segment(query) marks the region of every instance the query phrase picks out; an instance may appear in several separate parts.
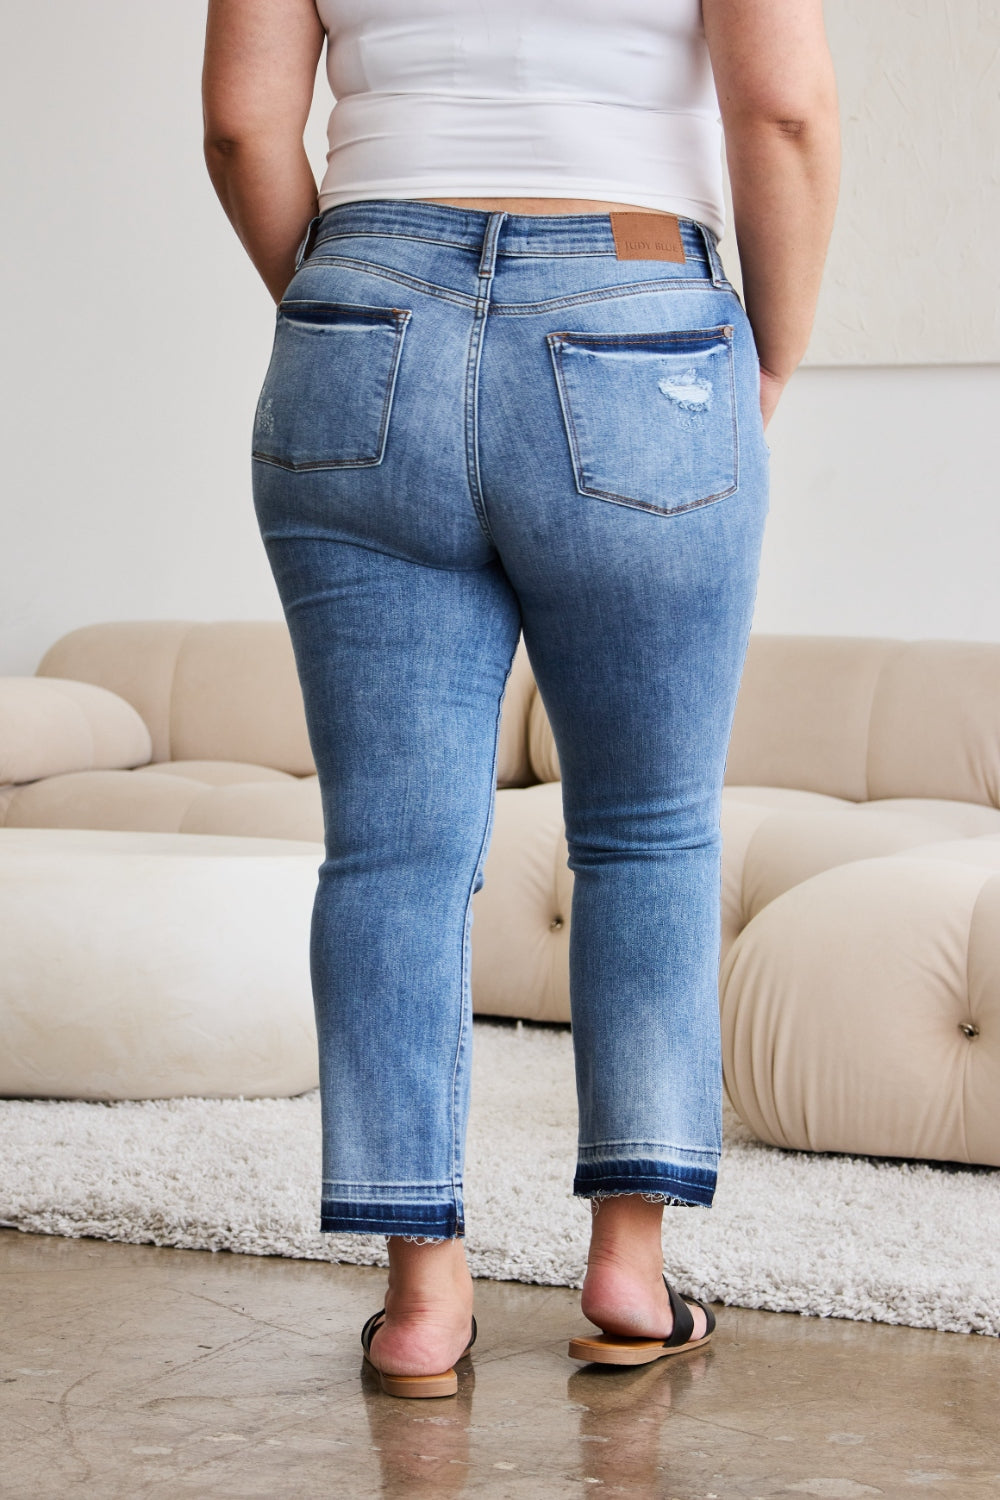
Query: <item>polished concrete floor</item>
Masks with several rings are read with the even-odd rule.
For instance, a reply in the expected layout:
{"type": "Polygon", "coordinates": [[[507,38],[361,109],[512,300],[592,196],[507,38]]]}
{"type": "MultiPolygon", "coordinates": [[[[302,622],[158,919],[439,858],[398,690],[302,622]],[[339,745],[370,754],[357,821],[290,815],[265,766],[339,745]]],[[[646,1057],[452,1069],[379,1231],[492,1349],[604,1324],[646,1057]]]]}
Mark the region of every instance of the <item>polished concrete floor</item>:
{"type": "Polygon", "coordinates": [[[597,1492],[672,1500],[751,1500],[756,1496],[1000,1498],[1000,1352],[992,1339],[723,1307],[714,1343],[704,1350],[631,1371],[576,1366],[565,1357],[566,1338],[586,1328],[572,1291],[504,1283],[477,1283],[478,1344],[455,1399],[409,1403],[384,1396],[362,1372],[357,1333],[365,1316],[380,1306],[383,1272],[316,1263],[25,1235],[8,1229],[0,1235],[0,1494],[20,1500],[43,1500],[79,1491],[100,1500],[198,1496],[224,1499],[466,1496],[555,1500],[597,1492]]]}

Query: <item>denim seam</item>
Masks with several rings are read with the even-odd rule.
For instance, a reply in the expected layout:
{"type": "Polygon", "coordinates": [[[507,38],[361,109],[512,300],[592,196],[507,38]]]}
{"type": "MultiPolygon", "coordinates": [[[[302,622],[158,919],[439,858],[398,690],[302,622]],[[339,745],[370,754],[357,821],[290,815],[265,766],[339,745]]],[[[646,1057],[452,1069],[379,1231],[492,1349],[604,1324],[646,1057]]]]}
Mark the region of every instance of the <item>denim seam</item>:
{"type": "MultiPolygon", "coordinates": [[[[491,301],[490,312],[502,316],[528,316],[580,305],[650,292],[677,290],[703,291],[707,289],[730,290],[719,286],[708,276],[694,277],[666,277],[644,282],[636,282],[613,285],[595,292],[580,293],[565,297],[521,304],[508,304],[491,301]]],[[[429,296],[465,307],[476,308],[479,299],[475,296],[428,282],[404,272],[372,262],[341,256],[320,257],[314,253],[308,263],[310,267],[318,265],[343,265],[382,279],[393,281],[429,296]]],[[[602,252],[599,258],[613,259],[602,252]]],[[[540,255],[539,259],[554,258],[540,255]]]]}
{"type": "Polygon", "coordinates": [[[264,463],[291,473],[307,473],[334,470],[374,468],[381,464],[383,455],[375,458],[364,458],[340,460],[315,460],[304,463],[295,463],[253,449],[251,456],[253,461],[264,463]]]}
{"type": "MultiPolygon", "coordinates": [[[[380,1212],[370,1215],[351,1215],[339,1213],[326,1215],[348,1223],[356,1223],[367,1225],[371,1223],[373,1219],[382,1222],[389,1222],[380,1212]]],[[[450,1212],[453,1207],[449,1202],[431,1206],[443,1208],[450,1212]]],[[[385,1205],[379,1204],[371,1205],[378,1210],[382,1209],[385,1205]]],[[[377,1229],[371,1232],[378,1233],[377,1229]]]]}
{"type": "MultiPolygon", "coordinates": [[[[355,240],[359,238],[383,238],[393,241],[405,241],[428,244],[466,252],[473,256],[478,256],[481,250],[481,241],[466,242],[415,235],[410,233],[389,233],[364,229],[327,236],[313,244],[309,256],[310,264],[314,262],[323,246],[339,239],[355,240]]],[[[613,245],[606,248],[590,248],[574,250],[536,249],[514,250],[507,248],[497,248],[497,259],[568,259],[585,258],[618,260],[613,245]]],[[[696,252],[691,258],[698,259],[696,252]]]]}
{"type": "MultiPolygon", "coordinates": [[[[474,508],[487,539],[491,541],[481,490],[478,463],[478,371],[489,306],[489,293],[495,272],[495,240],[497,229],[495,219],[491,217],[488,233],[493,232],[492,245],[486,237],[480,256],[480,290],[470,343],[466,377],[466,400],[465,427],[468,477],[474,508]],[[488,247],[491,251],[488,265],[483,266],[488,247]]],[[[486,816],[479,848],[470,879],[467,897],[460,958],[461,986],[460,1021],[452,1078],[452,1168],[455,1185],[456,1212],[460,1201],[458,1177],[460,1146],[457,1124],[457,1095],[460,1058],[469,1023],[466,989],[472,898],[493,822],[500,717],[504,694],[512,663],[509,663],[499,695],[495,719],[493,749],[488,787],[486,816]]],[[[457,1219],[464,1233],[464,1207],[457,1219]]]]}
{"type": "MultiPolygon", "coordinates": [[[[321,1202],[321,1217],[326,1218],[335,1218],[341,1224],[360,1224],[365,1232],[398,1236],[397,1221],[378,1212],[371,1215],[349,1215],[338,1212],[327,1212],[321,1202]],[[378,1229],[378,1223],[390,1227],[378,1229]]],[[[448,1217],[455,1218],[453,1204],[432,1205],[444,1208],[448,1217]]],[[[464,1237],[464,1224],[460,1219],[457,1223],[459,1237],[464,1237]]],[[[401,1219],[398,1223],[420,1223],[420,1220],[401,1219]]],[[[377,1210],[383,1205],[373,1205],[377,1210]]]]}
{"type": "Polygon", "coordinates": [[[296,252],[294,267],[296,272],[300,269],[307,258],[311,248],[309,244],[312,234],[323,216],[318,212],[310,221],[296,252]]]}
{"type": "MultiPolygon", "coordinates": [[[[395,1181],[380,1181],[376,1186],[379,1192],[386,1188],[399,1189],[408,1189],[424,1191],[450,1191],[453,1185],[453,1181],[438,1182],[420,1179],[395,1181]]],[[[329,1187],[338,1189],[359,1187],[369,1190],[373,1187],[370,1182],[340,1179],[329,1179],[324,1177],[321,1182],[324,1188],[329,1187]]],[[[358,1204],[369,1202],[367,1199],[357,1199],[358,1204]]]]}
{"type": "Polygon", "coordinates": [[[732,330],[728,324],[705,329],[652,332],[634,334],[602,333],[581,333],[566,331],[553,331],[548,338],[565,341],[611,348],[627,345],[643,346],[669,341],[673,344],[710,343],[717,342],[720,333],[726,342],[730,341],[732,330]]]}
{"type": "Polygon", "coordinates": [[[612,1139],[592,1142],[578,1142],[578,1152],[599,1151],[608,1153],[605,1159],[610,1162],[619,1161],[622,1148],[627,1149],[633,1157],[643,1160],[657,1160],[643,1153],[654,1151],[663,1155],[665,1163],[673,1167],[692,1166],[703,1170],[702,1163],[687,1163],[671,1158],[668,1163],[666,1159],[671,1153],[719,1156],[720,1148],[691,1147],[672,1142],[626,1139],[612,1139]]]}
{"type": "Polygon", "coordinates": [[[319,257],[314,256],[309,262],[310,267],[318,265],[344,266],[361,271],[371,276],[396,282],[412,290],[466,307],[475,308],[480,300],[477,296],[442,287],[401,271],[372,262],[341,256],[319,257]]]}
{"type": "Polygon", "coordinates": [[[572,251],[550,250],[528,250],[522,251],[500,250],[497,258],[522,259],[560,259],[583,258],[619,260],[613,248],[605,248],[572,251]]]}
{"type": "Polygon", "coordinates": [[[713,283],[707,278],[660,278],[654,281],[625,283],[610,286],[599,290],[525,304],[493,302],[490,310],[500,316],[531,316],[559,310],[566,307],[585,306],[589,304],[650,293],[686,291],[696,291],[704,294],[706,290],[714,290],[713,283]]]}
{"type": "Polygon", "coordinates": [[[717,247],[717,238],[707,226],[700,224],[698,226],[712,273],[712,281],[717,288],[724,289],[730,286],[717,247]]]}
{"type": "MultiPolygon", "coordinates": [[[[460,1200],[460,1184],[457,1171],[459,1155],[459,1146],[457,1124],[457,1096],[459,1059],[468,1028],[472,1004],[467,1008],[465,986],[467,965],[470,961],[469,946],[471,909],[476,879],[480,869],[494,819],[499,738],[503,702],[513,663],[512,659],[506,671],[498,700],[495,718],[493,751],[488,786],[487,815],[476,861],[470,881],[463,932],[461,959],[462,987],[460,1031],[453,1072],[452,1091],[453,1169],[456,1207],[460,1200]]],[[[463,1212],[457,1216],[460,1228],[464,1233],[464,1207],[463,1212]]]]}
{"type": "MultiPolygon", "coordinates": [[[[458,1097],[460,1066],[464,1047],[467,1041],[466,996],[466,967],[468,952],[470,919],[469,914],[475,877],[475,869],[470,880],[470,890],[467,898],[459,956],[459,1022],[453,1064],[451,1095],[451,1118],[452,1136],[451,1165],[452,1177],[451,1188],[458,1228],[464,1230],[464,1199],[462,1174],[459,1169],[461,1150],[458,1123],[458,1097]]],[[[480,845],[479,858],[483,851],[480,845]]]]}
{"type": "Polygon", "coordinates": [[[411,231],[385,231],[365,228],[343,231],[325,236],[314,244],[313,251],[318,251],[323,245],[339,239],[376,238],[384,238],[392,240],[404,240],[452,248],[468,252],[478,257],[481,250],[481,241],[470,242],[417,234],[411,231]]]}
{"type": "MultiPolygon", "coordinates": [[[[466,471],[471,501],[481,529],[490,545],[495,549],[496,543],[491,533],[481,485],[478,452],[479,427],[478,416],[478,380],[486,323],[490,306],[490,291],[495,269],[495,257],[491,262],[488,274],[479,274],[479,285],[470,335],[466,366],[464,426],[466,471]]],[[[486,252],[481,248],[481,256],[486,252]]]]}
{"type": "MultiPolygon", "coordinates": [[[[428,244],[467,252],[477,257],[481,250],[481,241],[465,241],[421,235],[406,231],[386,231],[364,228],[327,235],[313,244],[309,252],[310,264],[315,259],[316,253],[325,245],[341,239],[349,240],[383,238],[394,241],[405,241],[428,244]]],[[[613,243],[607,247],[563,250],[553,249],[527,249],[519,250],[503,247],[497,249],[497,259],[552,259],[601,258],[618,259],[613,243]]],[[[721,273],[722,267],[717,252],[709,251],[706,256],[712,269],[717,262],[721,273]]],[[[691,258],[698,258],[698,251],[693,249],[691,258]]],[[[536,217],[576,217],[572,216],[531,216],[536,217]]],[[[713,284],[720,284],[712,277],[713,284]]]]}

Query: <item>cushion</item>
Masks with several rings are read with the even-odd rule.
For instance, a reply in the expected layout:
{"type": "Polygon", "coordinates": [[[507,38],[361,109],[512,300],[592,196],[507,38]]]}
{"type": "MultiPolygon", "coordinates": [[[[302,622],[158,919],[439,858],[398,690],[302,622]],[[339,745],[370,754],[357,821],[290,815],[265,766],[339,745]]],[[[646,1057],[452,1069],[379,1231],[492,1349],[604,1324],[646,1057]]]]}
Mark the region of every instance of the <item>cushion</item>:
{"type": "Polygon", "coordinates": [[[70,678],[108,688],[132,704],[148,726],[152,739],[152,760],[170,760],[170,703],[174,671],[180,643],[190,628],[189,621],[158,621],[102,622],[80,627],[59,638],[46,652],[37,670],[37,676],[70,678]]]}
{"type": "Polygon", "coordinates": [[[887,639],[751,633],[741,681],[724,776],[727,782],[812,790],[858,801],[868,797],[869,728],[872,705],[883,669],[903,647],[903,642],[887,639]]]}
{"type": "Polygon", "coordinates": [[[323,818],[317,777],[298,778],[220,780],[218,784],[169,771],[163,772],[155,765],[137,772],[115,771],[72,773],[16,788],[6,800],[0,797],[0,823],[9,828],[65,828],[231,835],[322,841],[323,818]]]}
{"type": "Polygon", "coordinates": [[[900,852],[931,841],[971,835],[1000,833],[1000,810],[970,804],[909,800],[898,806],[891,801],[844,805],[827,809],[774,812],[756,829],[744,855],[742,878],[742,926],[778,895],[825,869],[880,855],[900,852]]]}
{"type": "Polygon", "coordinates": [[[39,676],[64,675],[109,687],[135,705],[151,728],[154,761],[219,760],[254,763],[303,776],[314,770],[290,638],[284,620],[207,622],[163,621],[108,622],[82,627],[64,636],[49,649],[38,668],[39,676]]]}
{"type": "Polygon", "coordinates": [[[857,801],[892,798],[935,798],[1000,807],[1000,643],[752,634],[742,675],[726,768],[726,782],[813,789],[857,801]]]}
{"type": "Polygon", "coordinates": [[[1000,1165],[1000,836],[923,845],[825,870],[777,896],[748,923],[733,944],[720,971],[724,1072],[729,1096],[746,1125],[760,1139],[784,1148],[1000,1165]]]}
{"type": "Polygon", "coordinates": [[[929,640],[908,642],[886,663],[873,704],[868,767],[868,794],[869,798],[912,797],[950,799],[1000,807],[1000,645],[988,642],[929,640]]]}
{"type": "Polygon", "coordinates": [[[133,767],[149,761],[152,751],[151,737],[145,722],[130,704],[109,690],[84,682],[54,678],[0,677],[0,783],[31,782],[54,775],[85,770],[133,767]]]}
{"type": "Polygon", "coordinates": [[[206,785],[219,786],[253,782],[281,782],[292,785],[298,780],[289,773],[249,763],[220,760],[187,760],[183,761],[165,761],[138,768],[138,775],[171,775],[196,781],[206,785]]]}
{"type": "Polygon", "coordinates": [[[0,1096],[101,1099],[294,1095],[316,1087],[318,1057],[308,958],[311,911],[322,847],[312,842],[65,830],[0,830],[0,950],[5,955],[0,980],[0,1096]]]}
{"type": "Polygon", "coordinates": [[[491,844],[485,865],[483,887],[473,898],[471,961],[473,1004],[476,1013],[564,1023],[570,1019],[568,953],[573,876],[567,865],[560,783],[550,783],[531,787],[504,789],[497,796],[491,844]]]}

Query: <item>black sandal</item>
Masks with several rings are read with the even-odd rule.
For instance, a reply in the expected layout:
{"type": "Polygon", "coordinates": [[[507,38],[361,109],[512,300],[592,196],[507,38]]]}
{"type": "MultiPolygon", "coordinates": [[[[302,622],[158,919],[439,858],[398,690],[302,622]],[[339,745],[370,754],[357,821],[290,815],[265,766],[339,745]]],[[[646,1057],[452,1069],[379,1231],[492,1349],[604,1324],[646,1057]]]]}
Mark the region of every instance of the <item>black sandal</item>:
{"type": "MultiPolygon", "coordinates": [[[[452,1368],[438,1374],[409,1376],[383,1373],[372,1361],[370,1353],[372,1339],[385,1316],[384,1308],[368,1319],[362,1330],[361,1340],[365,1361],[379,1376],[382,1391],[392,1396],[408,1398],[434,1398],[456,1395],[458,1388],[458,1379],[456,1369],[452,1368]]],[[[473,1315],[471,1336],[462,1358],[470,1351],[477,1338],[477,1324],[473,1315]]]]}
{"type": "Polygon", "coordinates": [[[676,1293],[664,1274],[663,1278],[673,1313],[672,1334],[665,1340],[634,1338],[605,1334],[571,1339],[569,1346],[569,1357],[580,1361],[629,1366],[642,1365],[667,1356],[702,1347],[708,1342],[716,1326],[716,1319],[710,1307],[696,1298],[688,1303],[676,1293]],[[692,1339],[694,1324],[691,1308],[696,1306],[706,1314],[706,1334],[700,1339],[692,1339]]]}

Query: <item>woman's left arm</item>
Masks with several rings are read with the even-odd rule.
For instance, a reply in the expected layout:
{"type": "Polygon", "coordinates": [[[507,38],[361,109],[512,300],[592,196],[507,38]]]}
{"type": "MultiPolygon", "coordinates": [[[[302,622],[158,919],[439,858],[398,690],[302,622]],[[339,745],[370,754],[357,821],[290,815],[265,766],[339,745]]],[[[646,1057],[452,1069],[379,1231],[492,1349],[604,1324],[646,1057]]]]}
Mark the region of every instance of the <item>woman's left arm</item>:
{"type": "Polygon", "coordinates": [[[203,75],[204,148],[208,172],[225,211],[275,302],[279,302],[294,272],[295,253],[308,224],[317,211],[317,187],[303,144],[303,133],[310,110],[318,62],[326,35],[313,0],[209,0],[203,75]]]}

